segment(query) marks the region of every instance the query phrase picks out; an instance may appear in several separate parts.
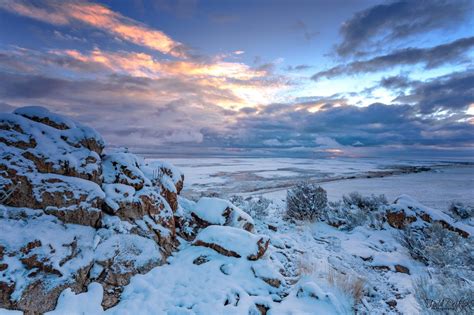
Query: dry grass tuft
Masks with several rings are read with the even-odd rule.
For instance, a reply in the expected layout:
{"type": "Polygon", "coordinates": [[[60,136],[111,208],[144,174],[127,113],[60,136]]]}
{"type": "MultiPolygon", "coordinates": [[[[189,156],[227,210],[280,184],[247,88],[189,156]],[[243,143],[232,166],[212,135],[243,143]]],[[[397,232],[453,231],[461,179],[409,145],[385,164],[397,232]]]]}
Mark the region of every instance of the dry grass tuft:
{"type": "Polygon", "coordinates": [[[327,283],[331,286],[352,297],[355,303],[359,303],[363,297],[367,284],[366,280],[364,278],[357,275],[343,272],[338,270],[333,267],[318,261],[310,259],[302,255],[296,264],[296,268],[298,276],[309,276],[322,280],[326,279],[327,283]]]}
{"type": "Polygon", "coordinates": [[[366,286],[366,281],[364,278],[352,275],[345,274],[337,271],[331,267],[327,275],[327,279],[330,284],[344,292],[353,298],[356,303],[360,302],[364,295],[364,291],[366,286]]]}

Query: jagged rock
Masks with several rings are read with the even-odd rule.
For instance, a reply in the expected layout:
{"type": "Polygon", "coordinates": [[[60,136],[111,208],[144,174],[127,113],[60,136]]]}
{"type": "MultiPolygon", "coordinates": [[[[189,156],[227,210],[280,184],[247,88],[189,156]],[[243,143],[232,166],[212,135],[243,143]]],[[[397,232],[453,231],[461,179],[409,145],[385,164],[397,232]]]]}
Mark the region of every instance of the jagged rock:
{"type": "Polygon", "coordinates": [[[232,227],[212,225],[206,228],[198,234],[193,244],[195,246],[202,246],[211,248],[223,255],[238,258],[245,257],[250,260],[257,260],[263,256],[268,248],[269,240],[268,236],[256,235],[241,229],[232,227]]]}
{"type": "Polygon", "coordinates": [[[148,271],[152,268],[164,262],[159,246],[151,239],[131,234],[113,234],[106,230],[99,230],[98,234],[104,240],[101,240],[95,251],[95,264],[92,279],[102,284],[104,288],[104,300],[102,305],[107,308],[111,307],[119,301],[118,297],[122,287],[129,283],[131,277],[138,273],[144,273],[148,271]]]}
{"type": "Polygon", "coordinates": [[[88,272],[92,263],[92,249],[95,230],[87,226],[65,224],[53,216],[47,215],[39,210],[24,208],[2,207],[0,218],[0,246],[2,250],[2,262],[4,257],[8,267],[0,274],[0,281],[2,288],[0,298],[0,307],[14,308],[29,312],[44,312],[53,309],[60,293],[65,287],[70,287],[79,292],[88,280],[88,272]]]}
{"type": "Polygon", "coordinates": [[[172,164],[160,161],[160,162],[155,161],[149,166],[152,172],[155,172],[155,176],[151,176],[156,181],[160,181],[163,176],[164,175],[169,177],[173,183],[176,189],[176,194],[180,194],[184,186],[184,174],[175,167],[172,164]]]}

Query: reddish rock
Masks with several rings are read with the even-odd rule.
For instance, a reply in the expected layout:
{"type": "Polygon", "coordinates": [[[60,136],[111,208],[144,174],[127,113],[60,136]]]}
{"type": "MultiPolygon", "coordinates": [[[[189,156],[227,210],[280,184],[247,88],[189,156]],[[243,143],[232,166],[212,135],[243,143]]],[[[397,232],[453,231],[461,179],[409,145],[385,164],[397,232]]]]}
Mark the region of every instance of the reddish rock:
{"type": "Polygon", "coordinates": [[[402,211],[394,212],[388,211],[386,214],[386,218],[388,223],[393,227],[399,229],[403,229],[406,225],[416,221],[416,217],[412,216],[408,216],[406,215],[404,210],[400,210],[402,211]]]}
{"type": "Polygon", "coordinates": [[[394,267],[396,272],[401,273],[410,274],[410,272],[409,268],[406,267],[402,265],[396,264],[394,267]]]}

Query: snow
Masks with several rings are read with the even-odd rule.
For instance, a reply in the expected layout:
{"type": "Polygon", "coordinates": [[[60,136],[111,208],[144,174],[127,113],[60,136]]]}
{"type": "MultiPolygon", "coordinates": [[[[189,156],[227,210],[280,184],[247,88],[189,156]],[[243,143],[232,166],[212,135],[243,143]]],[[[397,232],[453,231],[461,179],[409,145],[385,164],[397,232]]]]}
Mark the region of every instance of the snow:
{"type": "Polygon", "coordinates": [[[142,166],[147,172],[146,174],[150,179],[153,178],[153,171],[161,169],[168,170],[170,174],[165,174],[170,177],[172,181],[175,185],[182,179],[183,174],[179,168],[168,162],[153,160],[151,161],[147,161],[149,162],[142,166]]]}
{"type": "Polygon", "coordinates": [[[209,223],[214,224],[222,225],[226,223],[226,218],[224,215],[224,211],[227,209],[232,209],[233,205],[228,201],[223,199],[218,198],[202,197],[197,203],[193,212],[195,214],[200,218],[209,223]]]}
{"type": "Polygon", "coordinates": [[[132,186],[121,184],[103,184],[102,188],[103,188],[106,196],[105,201],[108,206],[114,211],[117,211],[120,207],[120,203],[132,203],[134,199],[135,190],[132,186]]]}
{"type": "Polygon", "coordinates": [[[65,314],[72,315],[97,314],[103,311],[101,304],[103,296],[103,290],[101,285],[97,283],[92,283],[88,286],[87,293],[76,295],[72,290],[68,288],[61,293],[57,306],[55,310],[45,314],[52,315],[60,315],[65,314]]]}
{"type": "Polygon", "coordinates": [[[103,173],[104,183],[120,183],[133,186],[138,185],[151,185],[151,181],[147,178],[140,168],[139,160],[138,157],[132,154],[120,152],[106,155],[103,161],[103,173]]]}
{"type": "MultiPolygon", "coordinates": [[[[102,287],[94,282],[89,285],[87,292],[76,294],[69,289],[63,290],[54,314],[258,314],[257,304],[269,307],[269,314],[354,314],[355,297],[342,286],[329,280],[329,269],[352,281],[360,276],[366,282],[364,299],[357,304],[358,312],[374,314],[418,314],[412,279],[426,274],[425,266],[411,257],[397,239],[398,231],[385,224],[379,231],[363,225],[350,231],[341,231],[322,222],[293,224],[282,220],[286,186],[306,174],[321,179],[333,179],[338,176],[357,176],[389,167],[393,161],[323,161],[279,159],[209,159],[211,160],[182,161],[190,172],[191,184],[186,184],[187,194],[200,193],[219,182],[225,193],[261,194],[273,200],[269,217],[254,220],[247,214],[224,199],[203,197],[196,202],[180,197],[177,215],[193,213],[204,220],[214,224],[200,231],[195,240],[216,245],[239,254],[241,258],[225,256],[212,249],[181,240],[180,248],[169,257],[166,264],[155,268],[143,275],[135,275],[125,287],[119,304],[105,311],[101,308],[102,287]],[[265,256],[255,262],[245,258],[258,252],[257,241],[271,242],[265,256]],[[250,222],[255,225],[256,234],[241,230],[242,222],[250,222]],[[411,275],[395,272],[395,264],[408,267],[411,275]],[[267,283],[268,278],[280,280],[281,285],[277,288],[267,283]],[[397,309],[391,309],[385,302],[392,299],[397,301],[397,309]],[[230,224],[222,212],[230,208],[230,224]],[[195,263],[198,258],[202,258],[203,264],[195,263]],[[376,267],[389,267],[385,271],[376,267]]],[[[150,239],[131,233],[136,226],[115,216],[104,215],[102,228],[97,231],[90,227],[62,223],[55,217],[42,214],[39,210],[2,207],[0,211],[0,245],[7,247],[7,251],[17,251],[32,239],[39,239],[45,246],[33,249],[32,253],[46,256],[47,243],[57,252],[51,263],[66,277],[91,262],[95,262],[90,274],[97,276],[102,272],[107,260],[118,262],[122,265],[140,269],[153,261],[164,260],[159,247],[150,239]],[[70,254],[70,249],[63,245],[74,241],[75,235],[82,251],[77,257],[63,265],[58,264],[61,258],[70,254]]],[[[446,202],[459,191],[466,192],[465,200],[472,200],[472,179],[468,177],[473,168],[443,168],[440,173],[433,172],[393,176],[382,178],[347,179],[321,184],[328,190],[330,198],[354,190],[373,193],[385,192],[394,187],[396,192],[412,190],[433,202],[446,197],[446,202]],[[443,185],[432,180],[449,174],[457,179],[456,184],[443,192],[443,185]],[[423,190],[417,183],[423,182],[423,190]]],[[[181,173],[172,166],[162,162],[152,161],[145,167],[140,159],[124,153],[115,153],[106,157],[106,179],[102,189],[97,185],[83,185],[82,180],[64,181],[78,188],[73,192],[88,191],[87,201],[105,196],[108,206],[116,210],[121,202],[127,203],[144,194],[152,194],[153,169],[164,167],[172,170],[170,175],[164,174],[166,187],[175,185],[181,178],[181,173]],[[113,163],[127,165],[136,177],[123,178],[134,184],[144,183],[145,187],[137,192],[131,186],[113,183],[118,172],[113,163]]],[[[419,211],[429,213],[434,220],[443,220],[472,234],[472,226],[454,220],[435,206],[427,206],[403,194],[392,207],[414,212],[419,211]]],[[[13,297],[18,297],[27,284],[28,272],[16,257],[4,256],[10,273],[17,283],[13,297]]],[[[70,121],[61,121],[40,109],[27,110],[39,117],[48,117],[73,128],[70,121]]],[[[136,225],[159,227],[146,216],[136,225]]],[[[38,188],[41,181],[62,176],[37,174],[38,188]]],[[[51,192],[64,192],[63,182],[52,186],[51,192]]],[[[174,215],[166,203],[163,215],[174,215]]],[[[20,135],[8,134],[14,139],[29,141],[20,135]]],[[[0,281],[5,281],[4,274],[0,273],[0,281]]],[[[0,315],[11,313],[0,309],[0,315]]],[[[127,268],[118,271],[127,272],[127,268]]]]}
{"type": "MultiPolygon", "coordinates": [[[[115,234],[111,235],[110,231],[102,229],[97,232],[104,240],[100,242],[94,252],[95,260],[100,262],[111,259],[118,265],[130,267],[133,266],[134,269],[138,269],[152,262],[160,261],[162,258],[158,245],[151,239],[132,234],[115,234]]],[[[117,270],[125,274],[129,269],[117,270]]]]}
{"type": "MultiPolygon", "coordinates": [[[[66,130],[58,130],[47,125],[30,120],[20,115],[14,114],[0,114],[0,124],[4,124],[17,127],[6,131],[2,131],[2,137],[5,137],[9,142],[16,143],[20,141],[26,143],[30,143],[30,140],[37,144],[33,147],[27,146],[26,151],[46,163],[51,163],[54,172],[59,172],[66,166],[71,169],[84,176],[90,176],[99,171],[100,156],[95,152],[88,149],[84,146],[78,144],[89,139],[94,139],[99,144],[103,145],[103,139],[93,129],[77,124],[71,122],[67,122],[71,128],[66,130]],[[27,136],[31,134],[31,138],[27,136]]],[[[20,109],[17,111],[28,112],[28,109],[20,109]]]]}

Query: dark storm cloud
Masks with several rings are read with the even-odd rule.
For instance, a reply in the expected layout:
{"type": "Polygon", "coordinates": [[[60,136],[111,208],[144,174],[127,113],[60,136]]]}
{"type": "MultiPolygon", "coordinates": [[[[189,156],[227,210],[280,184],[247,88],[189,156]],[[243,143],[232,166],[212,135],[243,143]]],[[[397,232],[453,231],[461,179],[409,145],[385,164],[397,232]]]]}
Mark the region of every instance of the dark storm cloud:
{"type": "Polygon", "coordinates": [[[430,114],[440,110],[448,110],[452,111],[459,110],[464,110],[474,103],[474,70],[470,70],[460,73],[456,73],[440,77],[424,82],[418,82],[414,84],[412,89],[407,95],[398,97],[396,100],[400,102],[405,102],[416,103],[422,114],[430,114]]]}
{"type": "Polygon", "coordinates": [[[398,75],[394,76],[391,76],[382,78],[379,83],[379,86],[390,90],[395,90],[406,89],[412,86],[413,82],[413,81],[408,78],[407,76],[403,75],[398,75]]]}
{"type": "MultiPolygon", "coordinates": [[[[449,119],[443,120],[419,117],[417,106],[405,105],[389,105],[376,103],[366,107],[359,107],[348,105],[339,107],[328,105],[325,110],[312,113],[305,110],[294,111],[297,104],[286,106],[286,110],[269,113],[262,113],[241,117],[230,129],[245,130],[245,133],[233,138],[232,143],[237,146],[246,147],[261,147],[302,146],[312,148],[318,147],[317,138],[322,137],[333,140],[343,146],[350,146],[355,143],[362,143],[366,146],[411,145],[468,146],[472,143],[472,132],[474,132],[474,126],[466,122],[461,122],[449,119]]],[[[207,140],[214,144],[222,143],[221,134],[206,134],[207,140]]]]}
{"type": "Polygon", "coordinates": [[[395,51],[385,55],[375,57],[368,60],[352,62],[344,65],[340,65],[317,73],[312,76],[312,80],[318,80],[325,77],[330,78],[345,75],[349,75],[381,71],[389,69],[398,66],[419,64],[423,64],[426,69],[437,67],[444,64],[459,63],[462,59],[474,46],[474,37],[469,37],[456,40],[450,43],[428,48],[407,48],[395,51]]]}
{"type": "Polygon", "coordinates": [[[381,41],[385,42],[404,39],[410,36],[425,33],[437,29],[445,29],[448,27],[459,26],[464,19],[472,14],[472,1],[466,0],[449,1],[443,0],[417,0],[415,1],[397,1],[386,4],[377,5],[357,13],[350,19],[343,24],[340,30],[343,40],[336,48],[337,52],[340,56],[354,55],[361,50],[363,51],[374,44],[381,41]]]}

